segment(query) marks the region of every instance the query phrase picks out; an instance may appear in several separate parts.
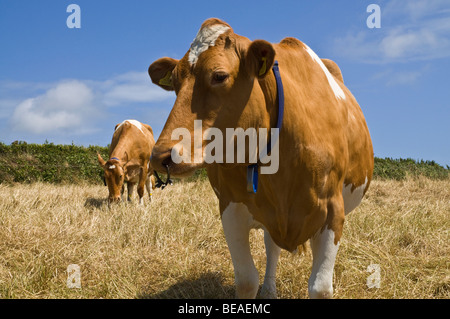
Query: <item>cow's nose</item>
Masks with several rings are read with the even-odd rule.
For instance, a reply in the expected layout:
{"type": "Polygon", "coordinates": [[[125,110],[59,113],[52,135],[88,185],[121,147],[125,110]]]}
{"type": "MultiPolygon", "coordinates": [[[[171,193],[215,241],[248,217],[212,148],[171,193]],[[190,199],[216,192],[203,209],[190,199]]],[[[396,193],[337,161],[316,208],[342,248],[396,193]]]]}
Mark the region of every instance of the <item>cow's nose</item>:
{"type": "Polygon", "coordinates": [[[167,171],[167,167],[169,167],[173,165],[174,164],[171,158],[171,149],[167,149],[163,150],[155,147],[152,152],[150,160],[153,169],[161,173],[166,173],[167,171]]]}

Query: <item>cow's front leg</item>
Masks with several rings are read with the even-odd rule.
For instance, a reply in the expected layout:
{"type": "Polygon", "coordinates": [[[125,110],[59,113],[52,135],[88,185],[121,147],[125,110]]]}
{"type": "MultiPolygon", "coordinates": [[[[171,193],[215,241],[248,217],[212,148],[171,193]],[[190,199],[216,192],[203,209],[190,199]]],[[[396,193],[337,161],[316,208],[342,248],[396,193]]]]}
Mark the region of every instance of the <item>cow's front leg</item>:
{"type": "Polygon", "coordinates": [[[134,191],[135,185],[135,183],[129,182],[127,182],[127,185],[128,195],[127,199],[130,203],[132,200],[132,196],[134,191]]]}
{"type": "Polygon", "coordinates": [[[264,281],[260,294],[261,298],[270,299],[277,299],[276,278],[276,271],[277,265],[281,250],[281,248],[275,244],[270,235],[268,231],[264,228],[264,240],[266,251],[266,270],[265,274],[264,281]]]}
{"type": "Polygon", "coordinates": [[[145,168],[146,166],[143,168],[141,168],[141,172],[140,173],[138,186],[137,190],[139,198],[139,204],[141,205],[145,204],[143,202],[144,191],[145,189],[145,185],[147,178],[147,169],[145,168]]]}
{"type": "Polygon", "coordinates": [[[122,203],[125,199],[124,200],[125,185],[126,183],[124,182],[121,189],[121,197],[122,203]]]}
{"type": "Polygon", "coordinates": [[[333,273],[336,255],[338,250],[339,242],[336,246],[334,242],[334,232],[330,229],[326,229],[322,232],[318,232],[310,241],[313,257],[313,263],[312,272],[308,282],[308,287],[309,297],[315,299],[332,298],[333,294],[333,273]]]}
{"type": "Polygon", "coordinates": [[[236,298],[255,298],[259,287],[259,277],[258,272],[254,264],[250,249],[249,238],[250,224],[253,218],[244,204],[240,203],[230,203],[224,211],[222,215],[222,223],[226,240],[230,251],[234,269],[236,289],[236,298]]]}
{"type": "Polygon", "coordinates": [[[156,187],[156,182],[155,178],[153,174],[148,174],[146,182],[146,187],[148,194],[149,198],[149,202],[153,201],[152,200],[152,193],[153,191],[156,187]]]}

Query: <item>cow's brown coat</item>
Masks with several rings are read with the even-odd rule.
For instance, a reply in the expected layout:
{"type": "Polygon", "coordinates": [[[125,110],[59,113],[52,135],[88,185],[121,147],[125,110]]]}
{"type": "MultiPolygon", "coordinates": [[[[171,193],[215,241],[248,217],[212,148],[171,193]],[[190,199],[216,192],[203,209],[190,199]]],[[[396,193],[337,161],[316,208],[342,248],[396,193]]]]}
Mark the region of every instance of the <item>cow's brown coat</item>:
{"type": "MultiPolygon", "coordinates": [[[[109,202],[119,201],[123,192],[124,181],[128,184],[128,190],[132,189],[134,184],[138,184],[137,191],[141,202],[144,194],[144,186],[148,183],[147,179],[151,179],[152,188],[154,189],[155,181],[153,174],[153,170],[150,164],[150,156],[155,143],[152,129],[149,125],[141,123],[142,127],[142,132],[139,128],[127,121],[116,125],[109,151],[109,160],[105,161],[98,153],[98,158],[99,164],[104,168],[105,178],[109,191],[109,202]],[[118,160],[111,158],[118,158],[118,160]]],[[[147,189],[148,193],[151,200],[151,189],[147,189]]]]}

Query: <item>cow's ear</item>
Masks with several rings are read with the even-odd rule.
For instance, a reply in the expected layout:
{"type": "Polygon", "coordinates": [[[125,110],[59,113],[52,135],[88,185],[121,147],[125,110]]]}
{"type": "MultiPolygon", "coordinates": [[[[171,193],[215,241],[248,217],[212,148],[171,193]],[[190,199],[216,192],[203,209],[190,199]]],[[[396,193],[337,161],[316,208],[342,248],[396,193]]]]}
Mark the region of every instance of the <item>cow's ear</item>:
{"type": "Polygon", "coordinates": [[[172,72],[179,61],[171,58],[166,57],[157,60],[149,66],[148,71],[150,77],[153,83],[161,87],[166,90],[170,91],[174,90],[172,79],[172,72]]]}
{"type": "Polygon", "coordinates": [[[98,163],[99,161],[100,166],[103,166],[101,167],[105,166],[106,163],[103,159],[99,153],[97,153],[98,159],[98,163]]]}
{"type": "Polygon", "coordinates": [[[247,62],[250,74],[254,74],[256,77],[261,78],[265,77],[269,72],[274,64],[275,56],[275,51],[272,45],[268,42],[264,40],[254,40],[250,45],[247,52],[246,61],[247,62]]]}

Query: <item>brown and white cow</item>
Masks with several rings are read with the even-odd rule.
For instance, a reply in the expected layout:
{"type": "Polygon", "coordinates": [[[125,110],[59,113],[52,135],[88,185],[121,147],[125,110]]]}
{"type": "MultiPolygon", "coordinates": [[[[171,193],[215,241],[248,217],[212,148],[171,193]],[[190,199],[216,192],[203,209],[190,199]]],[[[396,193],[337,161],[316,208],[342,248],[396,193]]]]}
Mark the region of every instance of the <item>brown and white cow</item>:
{"type": "MultiPolygon", "coordinates": [[[[265,277],[261,293],[263,297],[276,297],[275,272],[281,248],[292,251],[309,240],[313,256],[312,272],[308,284],[310,298],[329,298],[333,296],[332,282],[335,259],[342,234],[345,215],[359,205],[371,182],[374,158],[371,140],[364,116],[354,97],[345,85],[339,68],[332,60],[322,60],[305,44],[294,38],[286,38],[276,45],[260,39],[253,41],[236,34],[228,24],[212,17],[204,22],[186,55],[180,60],[161,58],[150,65],[149,74],[153,82],[167,90],[174,90],[177,97],[163,130],[152,152],[151,163],[156,170],[164,172],[168,166],[172,175],[184,176],[201,167],[206,167],[210,182],[218,197],[224,232],[234,267],[237,298],[255,298],[259,285],[259,278],[249,247],[249,230],[256,225],[264,229],[267,260],[265,277]],[[277,85],[275,77],[271,70],[274,60],[278,61],[284,89],[284,118],[279,134],[279,169],[275,174],[259,175],[259,187],[255,195],[247,192],[247,163],[238,164],[196,162],[175,164],[171,157],[172,149],[180,140],[172,140],[172,131],[181,127],[194,131],[194,120],[201,120],[203,130],[213,127],[225,132],[227,128],[243,128],[268,129],[276,127],[278,112],[277,85]]],[[[202,146],[204,150],[209,140],[203,139],[202,146]]]]}
{"type": "Polygon", "coordinates": [[[106,162],[98,153],[98,162],[104,168],[105,179],[109,192],[109,202],[120,201],[124,193],[125,183],[127,184],[128,196],[128,201],[132,201],[131,200],[135,185],[138,184],[137,190],[139,198],[139,204],[143,204],[144,188],[144,184],[149,195],[149,199],[151,202],[152,191],[155,187],[155,181],[150,163],[150,158],[152,150],[155,144],[152,128],[148,125],[135,120],[126,120],[116,125],[109,151],[109,158],[106,162]]]}

